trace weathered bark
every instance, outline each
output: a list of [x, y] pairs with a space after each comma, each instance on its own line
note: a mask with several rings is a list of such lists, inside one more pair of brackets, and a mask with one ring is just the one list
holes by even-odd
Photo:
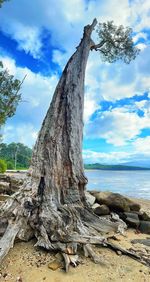
[[120, 223], [110, 221], [103, 218], [98, 218], [88, 206], [85, 200], [85, 189], [87, 180], [84, 174], [82, 155], [83, 121], [84, 91], [84, 81], [86, 65], [90, 50], [94, 44], [91, 38], [91, 34], [97, 22], [95, 19], [92, 24], [85, 27], [83, 37], [77, 49], [68, 62], [64, 70], [57, 86], [49, 109], [43, 123], [33, 152], [32, 161], [28, 177], [20, 191], [12, 196], [11, 200], [2, 206], [2, 216], [15, 217], [15, 223], [10, 225], [12, 226], [12, 234], [9, 225], [2, 239], [2, 244], [10, 237], [11, 244], [7, 244], [0, 245], [0, 257], [2, 258], [8, 251], [8, 246], [12, 244], [16, 235], [23, 240], [27, 240], [34, 235], [37, 239], [36, 246], [40, 246], [50, 250], [60, 250], [63, 254], [65, 261], [67, 270], [71, 261], [67, 255], [76, 253], [78, 245], [83, 245], [86, 256], [91, 256], [96, 263], [98, 260], [91, 248], [90, 244], [106, 244], [106, 233], [117, 231]]

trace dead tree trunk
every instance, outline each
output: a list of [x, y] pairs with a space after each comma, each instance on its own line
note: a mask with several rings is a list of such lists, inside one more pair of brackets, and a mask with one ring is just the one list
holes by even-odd
[[77, 246], [82, 245], [86, 256], [91, 256], [96, 262], [97, 260], [89, 244], [104, 244], [106, 238], [101, 235], [113, 231], [117, 231], [119, 225], [106, 219], [101, 219], [94, 215], [86, 203], [84, 191], [86, 186], [87, 180], [84, 174], [82, 156], [83, 117], [84, 95], [84, 81], [86, 65], [90, 50], [94, 43], [91, 38], [91, 34], [97, 22], [95, 19], [92, 24], [85, 27], [83, 37], [77, 49], [68, 62], [63, 72], [54, 94], [50, 107], [44, 120], [34, 150], [29, 175], [20, 191], [14, 195], [12, 199], [3, 205], [2, 210], [2, 216], [6, 216], [10, 218], [10, 222], [4, 235], [0, 242], [0, 257], [3, 258], [11, 247], [16, 236], [23, 240], [27, 240], [34, 235], [37, 239], [37, 245], [45, 248], [49, 250], [58, 250], [62, 252], [65, 260], [67, 271], [70, 261], [68, 254], [75, 254], [77, 251]]

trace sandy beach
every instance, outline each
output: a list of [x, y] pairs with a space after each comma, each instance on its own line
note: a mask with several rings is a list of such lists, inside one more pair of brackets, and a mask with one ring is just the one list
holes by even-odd
[[[113, 251], [107, 248], [101, 247], [95, 247], [96, 253], [100, 255], [104, 263], [99, 264], [95, 264], [88, 258], [83, 257], [82, 253], [80, 254], [81, 260], [79, 266], [76, 268], [70, 267], [69, 273], [65, 273], [61, 268], [54, 271], [48, 268], [48, 264], [56, 259], [55, 254], [44, 251], [40, 249], [35, 249], [34, 246], [35, 240], [32, 240], [27, 243], [18, 241], [3, 262], [0, 269], [1, 275], [1, 281], [8, 281], [37, 282], [47, 281], [56, 282], [97, 282], [118, 281], [125, 282], [129, 281], [142, 282], [150, 282], [150, 268], [124, 255], [117, 254]], [[129, 249], [133, 247], [130, 240], [137, 239], [143, 239], [150, 237], [149, 235], [138, 233], [133, 229], [129, 229], [126, 233], [126, 237], [119, 235], [117, 238], [121, 240], [114, 243]], [[150, 201], [141, 199], [134, 199], [141, 204], [143, 210], [148, 210], [150, 206]], [[133, 246], [138, 249], [145, 249], [150, 255], [150, 248], [141, 244], [137, 244]]]

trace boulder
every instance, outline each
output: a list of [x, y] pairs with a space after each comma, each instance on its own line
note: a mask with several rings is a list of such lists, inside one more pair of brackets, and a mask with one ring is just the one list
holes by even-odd
[[104, 204], [108, 206], [112, 211], [119, 212], [129, 212], [134, 210], [136, 211], [140, 210], [140, 205], [137, 204], [126, 197], [119, 194], [120, 193], [102, 192], [96, 192], [92, 194], [96, 197], [96, 202], [100, 204]]
[[140, 220], [139, 219], [138, 214], [131, 212], [133, 213], [129, 212], [124, 212], [123, 217], [123, 219], [129, 226], [137, 229], [138, 228], [140, 224]]
[[137, 213], [140, 209], [141, 208], [139, 204], [134, 202], [130, 200], [129, 199], [130, 202], [129, 207], [130, 205], [130, 210], [133, 211], [137, 211]]
[[150, 212], [144, 211], [140, 213], [139, 218], [143, 221], [150, 221]]
[[87, 203], [91, 206], [95, 203], [96, 198], [88, 192], [86, 190], [85, 195]]
[[139, 229], [142, 233], [149, 234], [150, 234], [150, 221], [141, 221], [140, 224]]
[[94, 211], [94, 213], [100, 216], [103, 215], [109, 215], [110, 213], [110, 212], [109, 208], [105, 205], [100, 205], [96, 203], [92, 206], [92, 208]]

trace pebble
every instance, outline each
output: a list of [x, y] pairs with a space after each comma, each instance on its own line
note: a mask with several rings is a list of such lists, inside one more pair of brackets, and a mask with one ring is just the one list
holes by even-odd
[[23, 281], [21, 277], [19, 277], [21, 276], [17, 277], [16, 282], [22, 282]]
[[122, 252], [118, 250], [119, 251], [116, 251], [119, 256], [123, 255], [122, 254]]
[[56, 260], [54, 260], [54, 261], [48, 264], [48, 268], [49, 268], [54, 271], [57, 270], [57, 269], [62, 267], [62, 263], [60, 261]]

